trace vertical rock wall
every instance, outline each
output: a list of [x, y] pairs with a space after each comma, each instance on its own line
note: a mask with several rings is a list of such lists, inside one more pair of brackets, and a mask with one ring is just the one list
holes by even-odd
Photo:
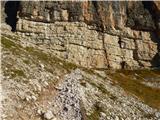
[[160, 22], [159, 13], [159, 2], [130, 2], [108, 1], [89, 1], [81, 2], [71, 1], [67, 2], [55, 1], [49, 1], [29, 2], [25, 2], [20, 2], [17, 15], [19, 19], [16, 26], [17, 34], [27, 38], [36, 44], [47, 48], [52, 51], [52, 53], [63, 59], [85, 67], [94, 68], [108, 68], [108, 67], [117, 69], [126, 68], [154, 67], [158, 67], [160, 65], [159, 46], [160, 41], [159, 38], [159, 20]]

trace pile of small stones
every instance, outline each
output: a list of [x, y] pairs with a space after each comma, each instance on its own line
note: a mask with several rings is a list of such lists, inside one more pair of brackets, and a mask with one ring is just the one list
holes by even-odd
[[59, 118], [57, 119], [64, 120], [81, 120], [82, 118], [80, 106], [80, 97], [78, 89], [79, 89], [79, 85], [78, 81], [82, 78], [82, 76], [79, 69], [76, 69], [75, 71], [70, 74], [66, 75], [66, 78], [65, 78], [63, 83], [58, 86], [57, 85], [57, 90], [59, 90], [58, 94], [54, 99], [53, 113]]

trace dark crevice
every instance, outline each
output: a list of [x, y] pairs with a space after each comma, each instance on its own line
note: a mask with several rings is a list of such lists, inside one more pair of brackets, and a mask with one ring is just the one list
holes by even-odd
[[[158, 11], [158, 9], [154, 3], [153, 1], [142, 1], [144, 8], [148, 10], [151, 15], [154, 22], [156, 28], [155, 28], [153, 32], [157, 33], [158, 30], [159, 32], [158, 24], [160, 17], [160, 11]], [[156, 35], [158, 39], [158, 35], [156, 33]]]
[[110, 68], [109, 58], [108, 51], [107, 53], [105, 42], [105, 26], [102, 18], [100, 14], [101, 14], [99, 11], [99, 7], [97, 3], [97, 1], [92, 1], [92, 3], [95, 9], [97, 17], [100, 21], [99, 25], [100, 23], [99, 27], [100, 25], [100, 32], [102, 36], [102, 40], [104, 52], [107, 64], [107, 68], [110, 69], [111, 67]]
[[121, 63], [121, 69], [125, 69], [126, 67], [126, 63], [127, 62], [123, 61]]
[[157, 16], [156, 11], [152, 8], [155, 8], [156, 7], [153, 2], [154, 1], [142, 1], [142, 3], [145, 9], [147, 9], [152, 17], [153, 20], [155, 24], [156, 30], [157, 28], [157, 20], [159, 16]]
[[144, 67], [144, 65], [140, 62], [138, 54], [139, 54], [138, 51], [138, 45], [135, 39], [134, 38], [135, 49], [133, 51], [133, 57], [135, 61], [137, 61], [140, 67]]
[[98, 6], [97, 1], [92, 1], [93, 6], [94, 6], [96, 11], [98, 11]]
[[153, 2], [151, 1], [142, 1], [142, 3], [144, 7], [144, 8], [149, 10], [149, 12], [152, 12], [151, 6], [153, 6]]
[[154, 33], [150, 33], [151, 37], [153, 41], [153, 42], [157, 43], [157, 52], [153, 58], [152, 59], [151, 63], [153, 68], [159, 68], [160, 70], [160, 42], [157, 35]]
[[11, 26], [12, 29], [10, 30], [14, 32], [16, 31], [16, 24], [18, 20], [17, 15], [18, 9], [19, 11], [20, 2], [18, 1], [8, 1], [7, 3], [6, 1], [5, 8], [5, 12], [7, 16], [5, 20], [6, 23]]
[[136, 5], [136, 3], [132, 5], [134, 6], [130, 7], [132, 8], [128, 7], [128, 9], [126, 11], [127, 17], [126, 26], [129, 27], [134, 30], [139, 30], [148, 32], [153, 31], [155, 31], [156, 28], [155, 15], [156, 17], [155, 13], [152, 8], [154, 4], [154, 2], [150, 1], [144, 1], [140, 2], [138, 4], [138, 1]]
[[119, 42], [118, 40], [119, 47], [123, 49], [124, 47], [125, 49], [125, 41], [124, 43], [121, 39], [121, 37], [119, 37]]
[[158, 52], [154, 57], [151, 62], [153, 68], [154, 67], [158, 67], [159, 69], [160, 65], [160, 42], [159, 40], [160, 36], [158, 34], [160, 33], [158, 33], [160, 30], [158, 27], [158, 25], [160, 18], [160, 12], [157, 7], [154, 3], [153, 1], [142, 1], [144, 8], [148, 10], [152, 16], [152, 18], [154, 21], [156, 29], [152, 33], [150, 32], [152, 40], [153, 40], [153, 42], [157, 43], [157, 47], [158, 45], [157, 50]]

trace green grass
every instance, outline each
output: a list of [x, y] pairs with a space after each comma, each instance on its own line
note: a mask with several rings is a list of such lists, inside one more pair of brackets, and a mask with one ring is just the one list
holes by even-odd
[[89, 74], [96, 75], [96, 76], [101, 78], [104, 79], [106, 78], [104, 77], [94, 71], [97, 70], [102, 70], [100, 71], [105, 70], [107, 69], [101, 69], [91, 68], [87, 68], [78, 66], [80, 69], [81, 67], [81, 71], [82, 70]]
[[23, 47], [21, 45], [14, 42], [15, 40], [16, 42], [19, 41], [19, 38], [15, 36], [14, 37], [10, 36], [5, 36], [7, 35], [3, 36], [2, 34], [1, 38], [1, 42], [2, 44], [5, 48], [14, 50], [16, 49], [20, 50], [19, 49]]
[[16, 44], [10, 40], [2, 36], [1, 39], [2, 46], [3, 44], [5, 48], [11, 48], [16, 46]]
[[94, 105], [93, 112], [91, 113], [92, 114], [87, 116], [87, 120], [99, 120], [100, 114], [100, 112], [104, 112], [103, 108], [101, 107], [100, 106], [98, 102], [97, 101]]
[[[103, 95], [107, 94], [108, 95], [110, 99], [115, 100], [117, 100], [117, 97], [112, 94], [105, 88], [104, 84], [100, 84], [96, 83], [98, 84], [95, 83], [91, 80], [87, 78], [85, 78], [88, 83], [97, 88], [98, 88], [99, 92], [100, 90]], [[81, 84], [82, 86], [87, 87], [85, 85]]]
[[7, 37], [9, 39], [11, 39], [15, 41], [20, 41], [20, 37], [16, 35], [7, 35], [2, 33], [1, 35]]
[[[26, 47], [25, 50], [29, 52], [29, 54], [33, 55], [34, 56], [39, 60], [43, 61], [43, 62], [48, 64], [48, 63], [52, 65], [56, 65], [59, 69], [59, 67], [66, 69], [68, 71], [70, 71], [77, 68], [77, 66], [76, 65], [62, 60], [50, 54], [47, 54], [40, 50], [36, 50], [35, 48], [31, 47]], [[51, 69], [47, 69], [50, 71], [51, 71]], [[59, 64], [62, 63], [62, 65]]]
[[30, 65], [30, 61], [28, 60], [23, 60], [24, 63], [28, 65], [29, 63]]
[[[3, 51], [3, 48], [7, 49], [13, 53], [15, 55], [20, 55], [23, 50], [22, 51], [22, 46], [18, 44], [15, 43], [13, 39], [12, 41], [11, 39], [7, 37], [1, 36], [2, 49]], [[16, 40], [15, 39], [15, 41], [16, 41]]]
[[[157, 73], [159, 73], [159, 71], [153, 72], [155, 71], [150, 71], [146, 70], [142, 71], [129, 71], [125, 70], [127, 71], [119, 71], [115, 73], [110, 74], [110, 76], [114, 81], [118, 82], [119, 85], [126, 91], [130, 93], [135, 95], [147, 104], [152, 107], [160, 109], [160, 89], [156, 88], [153, 88], [145, 85], [140, 82], [143, 80], [142, 77], [155, 75]], [[136, 80], [133, 77], [133, 75], [134, 73], [139, 74], [141, 77]]]
[[26, 77], [25, 73], [21, 70], [17, 69], [13, 69], [10, 71], [14, 73], [10, 75], [13, 77], [13, 78], [18, 76], [25, 77]]
[[[1, 40], [3, 47], [11, 51], [15, 55], [22, 55], [20, 54], [31, 55], [33, 59], [32, 63], [33, 62], [38, 64], [38, 61], [42, 61], [44, 64], [49, 65], [53, 65], [57, 67], [58, 68], [62, 68], [68, 71], [69, 73], [72, 70], [77, 68], [77, 66], [76, 65], [60, 59], [56, 57], [55, 56], [48, 53], [44, 53], [42, 50], [34, 48], [35, 47], [25, 47], [25, 48], [20, 45], [17, 41], [19, 41], [18, 38], [18, 37], [7, 36], [5, 34], [5, 38], [4, 35], [2, 35]], [[30, 63], [29, 60], [23, 60], [23, 61], [25, 64], [29, 64]], [[47, 69], [50, 71], [55, 71], [49, 68]], [[63, 64], [60, 64], [61, 63]]]
[[93, 81], [87, 78], [85, 78], [86, 81], [93, 86], [97, 88], [99, 88], [97, 89], [101, 91], [101, 92], [105, 94], [109, 94], [109, 93], [105, 88], [103, 84], [94, 83]]
[[[119, 70], [116, 72], [121, 73], [125, 74], [124, 75], [132, 77], [135, 76], [136, 73], [140, 78], [154, 77], [160, 77], [160, 70], [153, 70], [145, 69], [143, 70]], [[141, 78], [140, 80], [142, 80]]]

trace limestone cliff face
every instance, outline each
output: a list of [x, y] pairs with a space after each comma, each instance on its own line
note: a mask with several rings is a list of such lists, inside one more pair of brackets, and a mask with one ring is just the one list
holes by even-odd
[[[2, 6], [4, 6], [2, 10], [3, 14], [2, 18], [5, 22], [4, 16], [7, 16], [8, 22], [10, 16], [14, 16], [9, 13], [11, 8], [15, 9], [18, 17], [15, 28], [17, 34], [27, 38], [36, 44], [44, 47], [49, 49], [54, 54], [63, 59], [77, 64], [85, 67], [96, 68], [114, 68], [118, 69], [125, 68], [156, 67], [160, 66], [160, 57], [159, 53], [160, 49], [159, 47], [160, 43], [160, 2], [143, 2], [139, 1], [135, 2], [102, 1], [88, 1], [82, 2], [70, 1], [66, 2], [54, 1], [25, 2], [24, 2], [2, 2]], [[11, 23], [12, 29], [13, 29], [14, 24]], [[7, 14], [5, 15], [3, 11]], [[7, 7], [10, 5], [11, 7]]]

